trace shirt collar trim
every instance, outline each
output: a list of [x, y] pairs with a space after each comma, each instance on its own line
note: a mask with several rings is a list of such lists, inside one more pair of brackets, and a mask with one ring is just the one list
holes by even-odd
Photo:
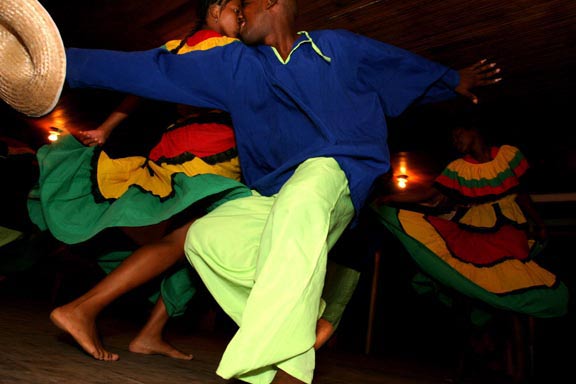
[[297, 34], [306, 36], [298, 40], [300, 40], [297, 44], [291, 51], [286, 60], [283, 60], [281, 56], [278, 52], [275, 47], [271, 47], [276, 56], [281, 63], [287, 64], [290, 60], [292, 53], [296, 51], [302, 44], [306, 43], [310, 43], [314, 51], [327, 62], [330, 63], [332, 59], [329, 56], [325, 55], [312, 39], [307, 31], [301, 31]]

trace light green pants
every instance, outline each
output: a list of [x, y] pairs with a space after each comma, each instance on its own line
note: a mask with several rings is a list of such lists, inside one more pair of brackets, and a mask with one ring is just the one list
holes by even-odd
[[326, 273], [327, 253], [353, 218], [354, 211], [345, 174], [333, 158], [314, 158], [302, 163], [276, 195], [267, 197], [256, 194], [228, 202], [196, 221], [189, 230], [185, 246], [186, 255], [215, 299], [227, 314], [238, 324], [239, 329], [227, 346], [216, 373], [227, 380], [233, 377], [254, 384], [269, 384], [273, 379], [278, 368], [306, 383], [311, 383], [315, 365], [314, 348], [316, 323], [321, 314], [321, 296]]

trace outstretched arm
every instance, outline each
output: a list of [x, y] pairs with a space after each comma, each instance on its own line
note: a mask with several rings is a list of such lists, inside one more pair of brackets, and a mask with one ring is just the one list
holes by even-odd
[[496, 63], [488, 62], [488, 59], [484, 59], [468, 67], [466, 67], [458, 71], [460, 76], [460, 81], [458, 85], [455, 89], [456, 92], [471, 100], [474, 104], [478, 104], [478, 97], [470, 91], [474, 88], [482, 86], [491, 85], [499, 82], [503, 79], [499, 74], [501, 70]]
[[123, 121], [124, 121], [139, 104], [140, 98], [129, 94], [122, 102], [96, 130], [80, 131], [75, 135], [79, 141], [88, 146], [103, 145], [113, 130]]
[[442, 203], [446, 200], [445, 196], [433, 187], [425, 187], [408, 191], [403, 191], [398, 193], [383, 195], [376, 199], [377, 203], [386, 204], [402, 203], [419, 204], [432, 206], [436, 206]]

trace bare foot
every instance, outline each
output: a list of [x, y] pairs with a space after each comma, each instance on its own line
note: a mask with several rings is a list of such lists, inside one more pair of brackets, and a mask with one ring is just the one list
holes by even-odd
[[149, 338], [139, 335], [130, 343], [129, 348], [131, 352], [143, 354], [158, 354], [177, 359], [186, 360], [193, 360], [193, 354], [187, 354], [177, 349], [167, 342], [161, 339]]
[[321, 318], [317, 321], [316, 334], [316, 341], [314, 345], [314, 349], [317, 350], [325, 344], [330, 338], [333, 334], [335, 330], [332, 324], [326, 320]]
[[111, 361], [115, 361], [120, 358], [117, 354], [106, 351], [102, 345], [96, 327], [94, 319], [87, 319], [85, 315], [70, 305], [64, 305], [53, 310], [50, 315], [50, 319], [57, 327], [71, 335], [84, 351], [97, 360]]

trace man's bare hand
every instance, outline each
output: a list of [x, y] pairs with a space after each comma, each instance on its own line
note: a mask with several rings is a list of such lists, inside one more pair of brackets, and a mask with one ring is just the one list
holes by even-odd
[[460, 94], [469, 99], [476, 105], [478, 102], [478, 97], [470, 91], [477, 87], [491, 85], [499, 82], [503, 79], [500, 75], [501, 69], [497, 67], [497, 63], [489, 62], [486, 58], [472, 65], [459, 70], [460, 82], [455, 91]]

